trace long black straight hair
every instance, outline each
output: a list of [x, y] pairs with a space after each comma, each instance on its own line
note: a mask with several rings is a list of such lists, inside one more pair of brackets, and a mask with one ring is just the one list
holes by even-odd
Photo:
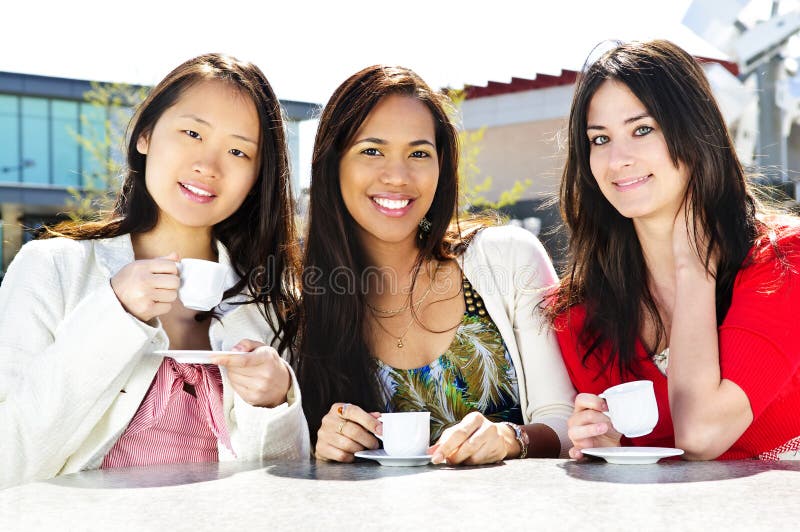
[[431, 223], [430, 233], [417, 240], [419, 250], [414, 271], [427, 259], [448, 260], [463, 253], [469, 239], [463, 236], [458, 221], [451, 225], [457, 210], [458, 186], [458, 133], [448, 114], [449, 99], [435, 92], [414, 72], [406, 68], [374, 65], [354, 74], [336, 89], [321, 114], [313, 152], [308, 229], [305, 245], [302, 307], [303, 325], [297, 357], [293, 361], [303, 394], [303, 405], [314, 442], [322, 419], [334, 402], [351, 402], [369, 410], [380, 410], [374, 363], [365, 339], [366, 301], [368, 278], [364, 273], [367, 267], [365, 254], [357, 237], [357, 225], [347, 210], [342, 197], [339, 175], [340, 160], [362, 124], [379, 101], [390, 95], [402, 95], [421, 101], [430, 111], [434, 121], [436, 146], [439, 162], [439, 179], [432, 204], [426, 216]]

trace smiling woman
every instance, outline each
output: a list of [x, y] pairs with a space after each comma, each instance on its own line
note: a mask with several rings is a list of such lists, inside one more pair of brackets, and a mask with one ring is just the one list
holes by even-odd
[[[358, 452], [376, 448], [381, 430], [378, 412], [430, 411], [432, 446], [428, 451], [434, 462], [476, 464], [529, 456], [558, 456], [567, 443], [565, 423], [573, 395], [551, 330], [545, 326], [537, 305], [557, 277], [539, 241], [524, 229], [482, 226], [489, 220], [457, 220], [458, 135], [446, 112], [448, 102], [408, 68], [373, 65], [353, 75], [336, 90], [322, 113], [314, 151], [302, 306], [304, 323], [295, 363], [318, 459], [352, 462]], [[349, 281], [344, 288], [338, 280], [343, 276]]]
[[[124, 183], [113, 212], [101, 222], [51, 227], [46, 239], [26, 244], [9, 267], [0, 291], [0, 433], [2, 447], [0, 485], [89, 469], [165, 463], [270, 458], [307, 458], [309, 441], [296, 380], [279, 353], [292, 344], [296, 325], [290, 318], [296, 305], [293, 208], [280, 106], [263, 73], [254, 65], [220, 54], [208, 54], [186, 61], [155, 86], [132, 118]], [[186, 286], [190, 263], [211, 266], [228, 283], [210, 300], [223, 301], [206, 313], [178, 298], [179, 287]], [[248, 355], [213, 357], [214, 365], [181, 363], [163, 355], [177, 351], [239, 351]]]
[[[579, 393], [570, 422], [571, 456], [578, 459], [585, 448], [626, 445], [682, 448], [687, 459], [799, 458], [800, 452], [800, 314], [796, 310], [800, 292], [800, 220], [765, 208], [755, 200], [701, 65], [688, 53], [668, 41], [620, 44], [591, 63], [578, 81], [570, 115], [568, 156], [561, 183], [561, 212], [571, 233], [569, 262], [550, 310], [569, 373]], [[650, 434], [628, 439], [615, 430], [600, 392], [611, 386], [635, 379], [652, 380], [660, 412], [658, 423]]]

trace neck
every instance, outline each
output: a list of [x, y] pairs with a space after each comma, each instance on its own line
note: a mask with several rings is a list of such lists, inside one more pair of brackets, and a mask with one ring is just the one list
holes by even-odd
[[155, 228], [145, 233], [132, 235], [133, 248], [136, 259], [149, 259], [165, 256], [173, 252], [177, 253], [180, 258], [196, 258], [217, 261], [216, 249], [212, 246], [211, 227], [189, 227], [175, 222], [162, 215], [157, 223]]
[[419, 250], [413, 238], [399, 243], [375, 242], [362, 242], [367, 260], [370, 266], [389, 275], [379, 275], [371, 277], [371, 288], [377, 289], [384, 294], [385, 283], [392, 281], [402, 290], [409, 285], [413, 274], [413, 270], [419, 254]]

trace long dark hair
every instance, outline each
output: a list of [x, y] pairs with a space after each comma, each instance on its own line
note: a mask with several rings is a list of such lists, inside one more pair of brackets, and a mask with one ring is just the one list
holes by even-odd
[[156, 226], [159, 211], [145, 184], [145, 156], [135, 148], [139, 138], [150, 134], [163, 113], [175, 103], [188, 88], [207, 80], [219, 80], [229, 84], [254, 102], [259, 118], [260, 135], [258, 179], [242, 204], [234, 214], [214, 226], [212, 236], [228, 248], [232, 266], [241, 279], [224, 294], [228, 297], [247, 289], [251, 297], [249, 303], [258, 303], [275, 337], [272, 342], [280, 350], [289, 347], [294, 338], [297, 326], [293, 317], [297, 304], [296, 280], [299, 269], [298, 254], [294, 246], [296, 237], [293, 198], [290, 187], [289, 168], [282, 114], [280, 104], [265, 76], [257, 66], [223, 54], [205, 54], [189, 60], [177, 67], [152, 89], [137, 110], [128, 127], [127, 144], [127, 165], [121, 189], [113, 209], [102, 221], [78, 223], [65, 222], [46, 231], [42, 237], [60, 236], [75, 239], [96, 239], [148, 232]]
[[589, 161], [590, 144], [586, 134], [588, 106], [597, 89], [607, 80], [615, 80], [627, 86], [661, 127], [673, 163], [686, 165], [689, 176], [687, 193], [698, 227], [697, 232], [705, 231], [708, 239], [705, 250], [699, 250], [706, 258], [706, 270], [710, 271], [709, 261], [713, 249], [719, 262], [716, 266], [716, 319], [721, 323], [730, 307], [734, 280], [748, 253], [764, 228], [756, 217], [760, 208], [750, 191], [725, 123], [701, 66], [692, 56], [671, 42], [658, 40], [650, 42], [620, 44], [589, 65], [578, 80], [569, 117], [567, 158], [560, 187], [561, 214], [570, 234], [567, 263], [558, 292], [550, 309], [551, 317], [561, 315], [576, 303], [585, 305], [586, 317], [578, 339], [583, 348], [583, 363], [591, 356], [601, 357], [602, 346], [612, 346], [608, 356], [600, 360], [604, 370], [616, 362], [621, 375], [634, 374], [635, 346], [646, 315], [656, 324], [656, 344], [645, 348], [653, 351], [665, 337], [665, 329], [648, 283], [648, 274], [642, 251], [631, 220], [622, 216], [603, 196], [591, 171]]
[[407, 68], [376, 65], [364, 69], [352, 76], [336, 89], [322, 112], [313, 150], [307, 237], [305, 243], [302, 310], [303, 324], [298, 357], [293, 360], [303, 394], [303, 405], [314, 441], [322, 418], [334, 402], [347, 401], [371, 410], [380, 409], [374, 374], [374, 363], [364, 337], [366, 280], [363, 274], [367, 266], [364, 252], [357, 238], [356, 224], [346, 209], [340, 188], [339, 165], [342, 156], [362, 124], [379, 101], [389, 95], [405, 95], [421, 102], [431, 111], [435, 126], [435, 140], [439, 163], [439, 178], [433, 202], [426, 216], [431, 223], [430, 233], [417, 241], [419, 250], [415, 270], [427, 259], [447, 260], [463, 252], [466, 242], [457, 223], [449, 229], [457, 208], [458, 186], [458, 134], [447, 113], [449, 104], [446, 97], [433, 91], [417, 74]]

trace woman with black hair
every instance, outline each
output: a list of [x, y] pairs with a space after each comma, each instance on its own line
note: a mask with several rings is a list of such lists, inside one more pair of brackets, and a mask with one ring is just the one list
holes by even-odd
[[350, 462], [358, 451], [378, 447], [379, 411], [430, 411], [433, 462], [476, 464], [527, 456], [559, 456], [566, 441], [566, 419], [571, 411], [572, 391], [553, 334], [537, 305], [557, 279], [543, 247], [533, 235], [520, 228], [483, 226], [479, 223], [453, 220], [457, 212], [458, 135], [446, 111], [446, 98], [432, 91], [412, 70], [399, 67], [371, 66], [353, 75], [336, 90], [323, 111], [314, 147], [302, 304], [304, 324], [295, 367], [305, 396], [303, 401], [318, 458]]

